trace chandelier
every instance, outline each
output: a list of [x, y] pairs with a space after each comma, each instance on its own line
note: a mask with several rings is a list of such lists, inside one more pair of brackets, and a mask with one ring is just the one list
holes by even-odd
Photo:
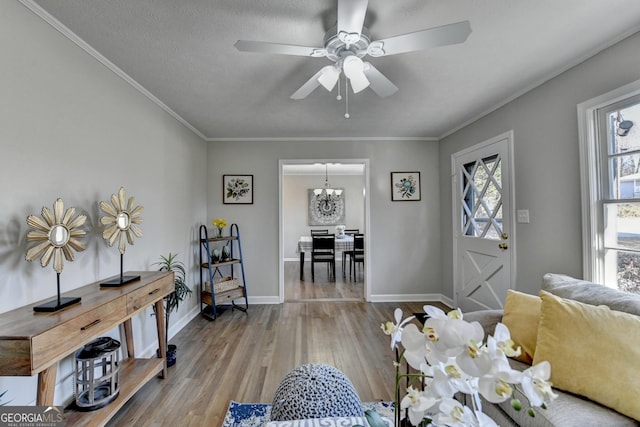
[[324, 207], [326, 208], [335, 204], [336, 201], [340, 200], [342, 193], [342, 189], [335, 189], [330, 187], [328, 180], [328, 164], [325, 164], [325, 179], [324, 188], [317, 188], [313, 190], [314, 195], [314, 199], [316, 203], [320, 208]]

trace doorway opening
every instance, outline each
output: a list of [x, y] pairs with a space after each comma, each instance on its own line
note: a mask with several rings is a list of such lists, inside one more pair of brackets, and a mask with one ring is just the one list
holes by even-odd
[[[355, 230], [369, 237], [369, 203], [368, 199], [369, 171], [367, 159], [292, 159], [279, 161], [279, 240], [279, 302], [308, 301], [369, 301], [369, 290], [367, 285], [368, 257], [369, 239], [365, 239], [364, 262], [352, 263], [346, 241], [336, 239], [336, 251], [335, 278], [326, 264], [315, 264], [315, 277], [312, 281], [310, 254], [310, 240], [311, 230], [325, 230], [331, 234], [338, 234], [341, 226], [349, 230]], [[319, 219], [313, 209], [317, 207], [317, 203], [314, 199], [314, 191], [326, 187], [328, 183], [333, 187], [342, 189], [339, 209], [343, 209], [342, 215], [338, 212]]]

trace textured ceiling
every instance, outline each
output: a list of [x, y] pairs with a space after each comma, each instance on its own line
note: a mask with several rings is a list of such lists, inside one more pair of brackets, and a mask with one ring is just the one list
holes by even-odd
[[352, 138], [439, 138], [640, 29], [640, 0], [370, 0], [365, 24], [374, 40], [466, 20], [470, 21], [472, 32], [465, 43], [368, 60], [400, 89], [394, 95], [382, 99], [369, 89], [349, 97], [350, 119], [344, 119], [345, 103], [321, 87], [302, 100], [292, 100], [288, 97], [329, 61], [325, 58], [310, 58], [284, 55], [238, 52], [233, 45], [239, 39], [322, 47], [325, 32], [336, 23], [337, 0], [19, 0], [81, 44], [99, 54], [205, 139]]

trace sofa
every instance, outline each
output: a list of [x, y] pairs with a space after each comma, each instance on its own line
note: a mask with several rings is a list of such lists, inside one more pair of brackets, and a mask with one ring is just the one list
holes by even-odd
[[[546, 359], [551, 363], [551, 382], [557, 397], [546, 409], [534, 408], [534, 418], [528, 414], [528, 401], [519, 388], [515, 389], [514, 396], [522, 402], [523, 407], [519, 412], [512, 408], [510, 400], [497, 404], [482, 401], [483, 412], [490, 416], [501, 426], [559, 426], [563, 427], [608, 426], [640, 426], [640, 332], [640, 296], [623, 292], [598, 284], [577, 279], [566, 275], [549, 273], [544, 275], [539, 296], [509, 290], [503, 310], [488, 310], [465, 313], [464, 320], [481, 322], [486, 335], [493, 334], [496, 324], [501, 321], [510, 329], [512, 339], [523, 351], [517, 359], [510, 359], [511, 367], [520, 370]], [[472, 402], [464, 402], [468, 407]]]

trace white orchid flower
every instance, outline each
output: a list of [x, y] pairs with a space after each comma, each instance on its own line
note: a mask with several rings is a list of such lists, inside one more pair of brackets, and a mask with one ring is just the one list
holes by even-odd
[[481, 427], [499, 427], [497, 423], [487, 415], [482, 412], [478, 411], [475, 411], [475, 414], [478, 420], [478, 426]]
[[[445, 363], [438, 363], [433, 371], [433, 380], [431, 385], [440, 397], [452, 397], [455, 392], [461, 392], [467, 394], [473, 394], [476, 390], [476, 383], [475, 379], [464, 372], [457, 364], [455, 358], [451, 358]], [[454, 392], [449, 395], [448, 395], [451, 389]]]
[[435, 425], [453, 427], [478, 427], [479, 423], [471, 409], [452, 398], [447, 398], [442, 400], [439, 406], [439, 413], [435, 415], [433, 420]]
[[382, 324], [381, 328], [385, 334], [392, 337], [391, 342], [391, 349], [394, 349], [397, 343], [401, 341], [400, 337], [402, 332], [402, 327], [407, 323], [415, 318], [415, 316], [410, 316], [402, 321], [403, 312], [400, 308], [396, 308], [394, 312], [395, 323], [388, 321]]
[[493, 355], [495, 352], [500, 351], [508, 357], [518, 357], [521, 353], [521, 347], [514, 348], [515, 342], [511, 339], [509, 330], [503, 323], [497, 323], [494, 334], [488, 338], [488, 344], [489, 352]]
[[410, 422], [414, 425], [418, 425], [424, 418], [427, 411], [428, 410], [437, 403], [437, 399], [425, 392], [416, 389], [411, 386], [407, 387], [407, 393], [402, 400], [400, 406], [401, 409], [408, 409], [408, 414]]
[[435, 317], [431, 317], [426, 320], [422, 329], [424, 333], [433, 346], [434, 349], [437, 353], [438, 359], [443, 362], [446, 362], [448, 358], [456, 355], [462, 351], [462, 347], [459, 336], [459, 331], [455, 330], [458, 325], [448, 320]]
[[404, 354], [403, 354], [406, 361], [412, 368], [419, 370], [421, 365], [425, 363], [427, 355], [427, 339], [424, 334], [419, 331], [418, 327], [414, 324], [410, 324], [403, 328], [401, 335], [401, 342], [405, 349]]
[[459, 367], [467, 374], [476, 377], [480, 377], [490, 372], [492, 365], [492, 358], [488, 351], [486, 346], [482, 346], [474, 339], [469, 339], [464, 351], [456, 356], [456, 361]]
[[468, 343], [472, 340], [480, 343], [484, 336], [484, 332], [480, 324], [476, 322], [472, 323], [457, 319], [448, 318], [430, 318], [426, 320], [424, 330], [427, 335], [438, 358], [442, 362], [446, 362], [449, 357], [454, 357], [466, 351]]
[[484, 397], [489, 401], [493, 403], [497, 403], [505, 401], [512, 395], [513, 391], [512, 384], [517, 384], [521, 382], [522, 378], [522, 373], [516, 370], [512, 369], [503, 353], [500, 358], [496, 358], [492, 359], [492, 365], [489, 373], [478, 379], [478, 389], [480, 393]]
[[543, 361], [523, 371], [522, 379], [521, 382], [524, 394], [526, 395], [531, 405], [531, 406], [538, 407], [556, 398], [557, 394], [553, 392], [551, 385], [548, 381], [551, 373], [551, 368], [548, 361]]
[[444, 399], [440, 405], [440, 413], [434, 417], [434, 424], [439, 426], [458, 427], [499, 427], [490, 417], [479, 411], [474, 412], [469, 408], [460, 404], [459, 402], [454, 399]]
[[452, 310], [447, 313], [447, 317], [451, 319], [462, 320], [463, 320], [463, 314], [460, 308], [458, 308], [453, 310]]
[[484, 376], [478, 380], [478, 388], [481, 395], [488, 401], [492, 403], [497, 403], [504, 402], [512, 396], [513, 388], [510, 384], [498, 377], [492, 376]]
[[[522, 372], [512, 369], [507, 358], [521, 354], [521, 348], [515, 346], [507, 326], [501, 323], [496, 326], [494, 334], [483, 345], [484, 331], [480, 323], [464, 321], [462, 310], [452, 310], [447, 313], [437, 307], [424, 305], [424, 311], [428, 316], [421, 331], [415, 324], [406, 324], [415, 317], [402, 320], [402, 312], [399, 308], [394, 312], [395, 322], [388, 322], [382, 325], [383, 332], [392, 337], [391, 349], [402, 346], [401, 358], [415, 371], [411, 374], [413, 385], [418, 383], [416, 375], [420, 377], [423, 392], [410, 385], [401, 401], [396, 403], [396, 410], [406, 409], [410, 423], [417, 426], [427, 417], [433, 417], [432, 425], [440, 427], [497, 427], [496, 423], [481, 410], [480, 395], [492, 403], [500, 403], [512, 397], [515, 385], [522, 384], [523, 390], [532, 407], [542, 406], [557, 397], [548, 381], [550, 377], [550, 365], [546, 361]], [[458, 393], [463, 393], [473, 397], [475, 411], [461, 404], [452, 397]], [[395, 364], [398, 368], [403, 360], [396, 360]], [[405, 376], [398, 371], [398, 381]]]
[[450, 377], [448, 376], [446, 372], [441, 369], [435, 369], [432, 381], [428, 384], [433, 393], [442, 398], [452, 398], [457, 391], [456, 383], [450, 381]]
[[457, 348], [453, 349], [449, 349], [444, 345], [439, 344], [440, 338], [438, 331], [435, 329], [442, 330], [445, 328], [445, 324], [435, 319], [428, 319], [423, 328], [422, 331], [427, 341], [427, 356], [430, 363], [446, 362], [450, 357], [461, 350]]
[[431, 318], [439, 319], [446, 319], [447, 316], [445, 312], [439, 308], [434, 306], [428, 305], [424, 305], [423, 308], [424, 312]]

